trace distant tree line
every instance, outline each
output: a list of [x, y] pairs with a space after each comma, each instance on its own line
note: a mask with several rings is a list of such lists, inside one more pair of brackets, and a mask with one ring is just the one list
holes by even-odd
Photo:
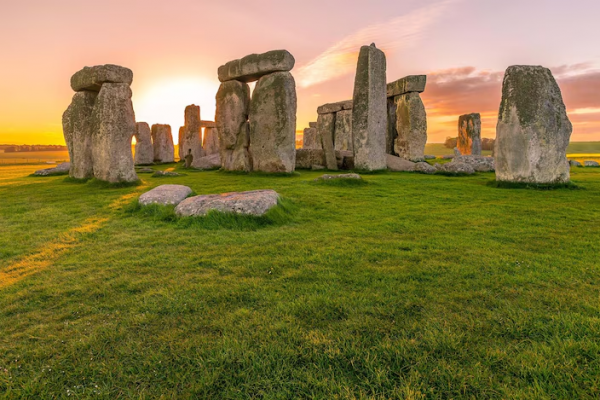
[[54, 151], [66, 151], [67, 147], [63, 145], [13, 145], [11, 146], [4, 146], [4, 153], [28, 152], [33, 152]]
[[[482, 138], [481, 140], [482, 144], [482, 150], [487, 150], [492, 151], [494, 147], [495, 141], [495, 139], [486, 138]], [[457, 143], [458, 139], [457, 137], [447, 137], [443, 145], [447, 148], [453, 149], [453, 148], [457, 147]]]

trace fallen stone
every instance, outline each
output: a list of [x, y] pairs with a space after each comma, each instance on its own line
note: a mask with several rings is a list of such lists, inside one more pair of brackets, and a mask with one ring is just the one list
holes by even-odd
[[71, 164], [70, 177], [78, 179], [88, 179], [93, 177], [93, 156], [92, 147], [93, 125], [92, 116], [94, 107], [98, 94], [97, 92], [83, 91], [75, 94], [70, 105], [64, 113], [62, 118], [63, 132], [69, 153], [69, 157]]
[[[219, 154], [219, 149], [218, 130], [214, 127], [205, 127], [203, 137], [203, 145], [204, 153], [206, 156], [215, 154]], [[220, 156], [219, 159], [220, 161]]]
[[351, 173], [349, 174], [325, 174], [315, 180], [318, 181], [323, 181], [341, 179], [358, 180], [362, 180], [362, 178], [359, 174]]
[[227, 193], [219, 194], [195, 196], [182, 201], [175, 209], [176, 214], [183, 217], [196, 216], [204, 216], [210, 211], [217, 211], [221, 212], [259, 216], [263, 215], [278, 204], [279, 196], [274, 190], [256, 190], [255, 191]]
[[295, 81], [290, 72], [276, 72], [260, 78], [255, 87], [250, 105], [249, 119], [250, 123], [250, 140], [249, 151], [252, 162], [252, 170], [275, 173], [292, 173], [295, 168], [295, 142], [297, 102]]
[[73, 90], [77, 92], [82, 91], [92, 91], [99, 92], [103, 83], [120, 83], [128, 85], [131, 85], [133, 78], [133, 72], [127, 68], [115, 65], [108, 64], [91, 67], [86, 67], [74, 74], [71, 78], [71, 86]]
[[600, 167], [600, 164], [598, 162], [589, 160], [588, 161], [584, 161], [584, 166], [587, 167]]
[[221, 84], [216, 96], [216, 109], [215, 120], [217, 127], [221, 160], [223, 169], [229, 171], [251, 171], [251, 166], [248, 150], [249, 144], [249, 128], [248, 117], [250, 102], [250, 91], [249, 86], [245, 83], [234, 81], [229, 81]]
[[408, 160], [395, 156], [387, 154], [386, 158], [387, 166], [390, 171], [399, 172], [410, 172], [414, 171], [416, 164]]
[[154, 173], [155, 171], [154, 169], [150, 168], [140, 168], [135, 170], [137, 171], [135, 172], [140, 173]]
[[387, 84], [387, 97], [389, 98], [398, 96], [413, 92], [419, 93], [424, 92], [426, 84], [426, 75], [414, 75], [412, 76], [408, 76]]
[[36, 176], [47, 176], [60, 175], [64, 175], [68, 174], [71, 167], [71, 163], [67, 162], [59, 164], [55, 167], [51, 168], [38, 170], [34, 172], [35, 177]]
[[437, 158], [436, 156], [432, 155], [424, 155], [424, 159], [427, 160], [432, 160]]
[[334, 143], [336, 151], [349, 151], [353, 152], [352, 122], [352, 110], [343, 110], [336, 113], [335, 122], [335, 130], [334, 137], [335, 135]]
[[458, 175], [471, 175], [475, 173], [474, 169], [471, 165], [461, 162], [457, 162], [453, 161], [448, 163], [442, 164], [440, 166], [438, 170], [446, 173]]
[[570, 181], [570, 169], [566, 156], [566, 152], [572, 131], [572, 125], [568, 118], [560, 89], [549, 69], [537, 66], [512, 66], [507, 69], [503, 83], [503, 94], [499, 114], [495, 147], [496, 180], [500, 181], [545, 184], [566, 183]]
[[154, 171], [153, 177], [173, 177], [184, 176], [181, 174], [176, 172], [168, 171], [156, 171], [155, 173]]
[[189, 196], [192, 192], [191, 188], [181, 185], [168, 184], [159, 186], [141, 195], [138, 201], [140, 205], [158, 204], [161, 205], [177, 205]]
[[192, 164], [192, 168], [203, 170], [208, 170], [217, 169], [221, 168], [221, 159], [219, 153], [215, 153], [207, 156], [202, 157], [199, 159], [194, 159]]
[[424, 151], [427, 140], [427, 120], [425, 108], [419, 93], [413, 92], [396, 97], [397, 110], [396, 108], [396, 121], [397, 137], [394, 146], [394, 151], [400, 157], [415, 162], [424, 161]]
[[317, 135], [321, 140], [321, 148], [323, 149], [325, 158], [325, 164], [329, 170], [337, 170], [337, 164], [335, 155], [334, 140], [336, 121], [336, 113], [330, 113], [328, 114], [319, 114], [317, 124]]
[[569, 162], [570, 166], [575, 167], [582, 167], [583, 165], [579, 161], [573, 160], [569, 160]]
[[134, 162], [135, 165], [143, 165], [152, 164], [154, 160], [154, 151], [152, 141], [151, 130], [148, 124], [144, 122], [137, 122], [136, 125], [136, 131], [135, 136], [136, 140]]
[[481, 117], [479, 113], [460, 115], [458, 125], [458, 136], [457, 145], [458, 149], [462, 155], [481, 155]]
[[317, 113], [320, 114], [336, 113], [345, 110], [351, 110], [353, 107], [353, 100], [347, 100], [339, 102], [333, 103], [329, 103], [321, 106], [317, 108]]
[[435, 167], [425, 162], [419, 162], [415, 164], [414, 168], [414, 172], [416, 172], [426, 174], [434, 174], [437, 170]]
[[356, 168], [363, 170], [382, 170], [386, 168], [386, 142], [387, 120], [386, 77], [386, 58], [384, 53], [373, 45], [363, 46], [360, 51], [357, 66], [354, 88], [352, 116], [353, 147], [355, 156], [354, 160]]
[[154, 154], [154, 161], [160, 163], [169, 163], [174, 162], [174, 147], [172, 134], [170, 125], [160, 124], [153, 124], [151, 130]]
[[218, 77], [221, 82], [235, 80], [247, 83], [255, 81], [266, 75], [277, 72], [284, 72], [291, 71], [295, 64], [295, 60], [291, 53], [286, 50], [275, 50], [260, 54], [253, 54], [246, 56], [241, 59], [231, 61], [218, 68]]
[[453, 162], [464, 163], [469, 165], [473, 167], [476, 172], [494, 172], [495, 168], [494, 157], [489, 157], [473, 155], [460, 155], [462, 156], [455, 157]]

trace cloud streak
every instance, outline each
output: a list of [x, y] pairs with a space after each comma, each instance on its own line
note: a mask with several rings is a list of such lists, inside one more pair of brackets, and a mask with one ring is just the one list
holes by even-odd
[[353, 73], [355, 70], [360, 47], [374, 42], [381, 50], [388, 51], [408, 48], [418, 43], [428, 27], [437, 21], [450, 6], [461, 0], [446, 0], [416, 10], [408, 14], [393, 19], [384, 23], [374, 24], [344, 38], [330, 47], [307, 64], [299, 68], [295, 75], [299, 86], [305, 88]]

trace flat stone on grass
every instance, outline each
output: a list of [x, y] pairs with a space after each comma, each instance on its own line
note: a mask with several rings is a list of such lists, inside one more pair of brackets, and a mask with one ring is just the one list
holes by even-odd
[[34, 175], [37, 176], [46, 176], [61, 175], [68, 174], [70, 169], [71, 164], [69, 162], [65, 162], [58, 165], [56, 167], [45, 169], [35, 171]]
[[320, 181], [324, 181], [338, 179], [363, 180], [362, 179], [362, 178], [359, 174], [352, 173], [348, 174], [325, 174], [315, 180]]
[[194, 196], [183, 201], [176, 207], [175, 211], [177, 215], [185, 217], [196, 216], [203, 216], [212, 210], [221, 212], [259, 216], [263, 215], [278, 204], [279, 197], [278, 193], [272, 190], [254, 190], [256, 191], [237, 192], [218, 194]]
[[584, 166], [587, 167], [600, 167], [600, 163], [599, 163], [595, 161], [587, 160], [589, 161], [584, 161]]
[[170, 185], [161, 185], [141, 195], [139, 199], [139, 204], [142, 205], [158, 204], [163, 205], [176, 205], [180, 203], [189, 196], [193, 191], [188, 186], [168, 184]]

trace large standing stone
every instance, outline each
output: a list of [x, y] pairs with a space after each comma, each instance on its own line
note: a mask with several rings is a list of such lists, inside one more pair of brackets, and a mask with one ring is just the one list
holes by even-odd
[[154, 160], [154, 152], [152, 142], [151, 132], [150, 128], [148, 124], [144, 122], [138, 122], [136, 125], [136, 132], [135, 137], [136, 139], [134, 165], [143, 165], [152, 164]]
[[256, 171], [271, 172], [293, 172], [295, 168], [295, 141], [297, 101], [294, 77], [288, 72], [276, 72], [260, 78], [253, 92], [249, 115], [250, 125], [250, 142], [249, 151], [252, 161], [252, 169]]
[[335, 150], [340, 151], [353, 151], [352, 123], [352, 110], [351, 109], [347, 110], [343, 110], [336, 113], [335, 132], [335, 138], [334, 142], [335, 146]]
[[326, 164], [324, 165], [331, 170], [337, 170], [337, 161], [335, 155], [334, 140], [336, 121], [336, 113], [330, 113], [326, 114], [318, 114], [317, 126], [318, 136], [321, 140], [321, 146], [324, 152]]
[[321, 141], [318, 136], [318, 132], [316, 127], [314, 128], [305, 128], [303, 135], [303, 149], [322, 149]]
[[386, 145], [386, 153], [392, 155], [396, 155], [394, 148], [394, 144], [396, 139], [398, 135], [396, 121], [396, 109], [397, 107], [394, 96], [390, 98], [387, 98], [387, 103], [388, 117], [387, 122]]
[[247, 83], [257, 80], [263, 76], [276, 72], [284, 71], [285, 72], [290, 71], [295, 66], [295, 60], [291, 53], [285, 50], [275, 50], [260, 54], [252, 54], [237, 60], [233, 60], [218, 68], [218, 77], [221, 82], [236, 80]]
[[190, 154], [192, 155], [194, 159], [201, 159], [205, 154], [202, 145], [201, 119], [200, 116], [200, 107], [195, 105], [186, 106], [185, 112], [184, 139], [184, 144], [180, 154], [182, 154], [184, 158]]
[[481, 155], [481, 117], [479, 113], [460, 115], [458, 125], [458, 138], [457, 147], [462, 155]]
[[206, 156], [219, 153], [219, 149], [218, 130], [214, 127], [204, 127], [203, 142], [203, 146], [204, 152]]
[[400, 157], [415, 162], [424, 161], [424, 155], [425, 145], [427, 141], [427, 121], [425, 107], [418, 92], [412, 92], [397, 97], [395, 100], [397, 105], [396, 112], [396, 128], [398, 136], [395, 141], [394, 148], [394, 152]]
[[183, 151], [185, 144], [185, 127], [183, 126], [179, 128], [178, 135], [178, 157], [180, 161], [185, 159], [185, 155]]
[[169, 163], [174, 162], [174, 147], [172, 134], [170, 125], [160, 124], [154, 124], [151, 129], [154, 153], [154, 161], [161, 163]]
[[93, 177], [92, 131], [93, 132], [92, 116], [93, 110], [98, 94], [97, 92], [83, 91], [75, 94], [70, 105], [63, 115], [62, 119], [63, 131], [70, 158], [70, 177], [78, 179], [87, 179]]
[[216, 107], [215, 121], [217, 126], [222, 166], [223, 170], [236, 171], [250, 171], [251, 167], [248, 150], [249, 142], [249, 128], [248, 117], [250, 101], [250, 91], [249, 86], [245, 83], [234, 81], [229, 81], [221, 84], [216, 97]]
[[386, 82], [386, 61], [385, 54], [373, 45], [361, 47], [358, 61], [354, 87], [352, 127], [356, 168], [364, 170], [381, 170], [386, 168], [386, 141], [387, 119]]
[[98, 95], [92, 116], [93, 130], [92, 141], [93, 169], [95, 178], [113, 183], [120, 182], [133, 182], [138, 180], [134, 167], [134, 163], [131, 146], [132, 139], [136, 131], [135, 116], [131, 99], [132, 93], [128, 83], [104, 83]]
[[566, 153], [572, 131], [572, 125], [568, 118], [560, 89], [550, 70], [537, 66], [512, 66], [507, 69], [504, 79], [495, 146], [495, 158], [496, 180], [501, 181], [548, 184], [570, 182], [570, 171]]
[[133, 73], [130, 69], [123, 67], [109, 64], [90, 67], [86, 67], [74, 74], [71, 78], [71, 86], [74, 91], [100, 91], [101, 87], [104, 83], [124, 83], [130, 86], [133, 80]]

